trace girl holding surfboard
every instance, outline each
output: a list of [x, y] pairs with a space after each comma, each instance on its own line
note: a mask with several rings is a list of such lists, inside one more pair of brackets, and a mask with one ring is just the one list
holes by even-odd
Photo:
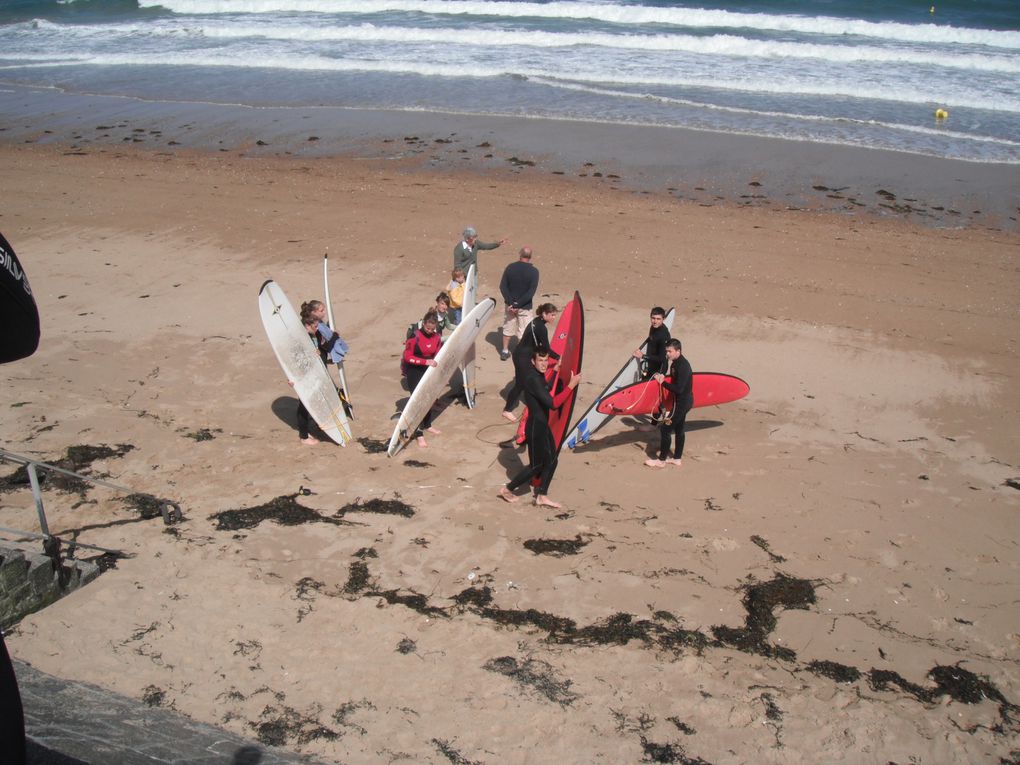
[[[402, 369], [407, 379], [409, 391], [412, 395], [428, 368], [438, 366], [435, 358], [442, 346], [441, 334], [438, 330], [438, 317], [435, 310], [430, 310], [423, 317], [420, 328], [414, 330], [411, 337], [407, 339], [402, 357]], [[442, 432], [432, 426], [432, 407], [430, 406], [415, 432], [415, 437], [420, 448], [428, 447], [423, 431], [438, 435]]]

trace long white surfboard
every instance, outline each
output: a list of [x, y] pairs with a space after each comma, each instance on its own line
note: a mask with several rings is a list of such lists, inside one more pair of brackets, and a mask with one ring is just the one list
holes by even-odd
[[395, 456], [413, 436], [416, 429], [439, 396], [467, 352], [473, 347], [475, 340], [495, 310], [496, 302], [492, 297], [486, 298], [469, 313], [462, 316], [462, 320], [443, 344], [435, 359], [437, 365], [429, 367], [405, 406], [395, 427], [388, 446], [388, 456]]
[[[351, 400], [350, 389], [347, 382], [345, 371], [344, 362], [341, 362], [336, 365], [340, 386], [340, 394], [343, 401], [346, 405], [345, 409], [351, 420], [354, 419], [353, 405]], [[324, 299], [327, 312], [327, 322], [329, 327], [335, 331], [334, 315], [332, 309], [328, 270], [328, 252], [324, 256], [323, 268], [324, 288]]]
[[[571, 449], [584, 444], [609, 420], [612, 415], [599, 413], [596, 408], [603, 398], [630, 384], [640, 380], [640, 361], [632, 355], [613, 379], [599, 395], [589, 409], [584, 412], [563, 441]], [[675, 309], [671, 308], [666, 315], [663, 324], [671, 332], [675, 316]], [[639, 346], [642, 351], [646, 349], [647, 339]]]
[[[459, 366], [461, 370], [466, 403], [469, 408], [474, 408], [476, 390], [475, 367], [476, 344], [473, 340]], [[466, 276], [464, 296], [462, 306], [462, 320], [474, 309], [476, 302], [477, 285], [475, 264], [471, 264]]]
[[332, 440], [344, 447], [351, 439], [351, 430], [336, 389], [313, 341], [306, 331], [298, 315], [282, 290], [274, 281], [268, 280], [261, 287], [259, 293], [259, 308], [263, 324], [273, 350], [288, 380], [293, 382], [295, 391], [313, 419]]

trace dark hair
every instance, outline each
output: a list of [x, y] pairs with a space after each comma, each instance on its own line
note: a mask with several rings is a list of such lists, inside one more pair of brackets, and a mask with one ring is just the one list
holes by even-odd
[[558, 308], [554, 304], [550, 303], [545, 303], [538, 306], [537, 313], [540, 316], [547, 313], [558, 313]]
[[451, 302], [450, 295], [445, 291], [440, 293], [435, 298], [436, 302], [445, 302], [449, 308]]
[[302, 323], [308, 323], [313, 320], [311, 316], [312, 312], [318, 309], [324, 305], [320, 300], [312, 300], [311, 301], [303, 302], [300, 311], [300, 316]]
[[429, 309], [424, 315], [421, 322], [422, 327], [424, 328], [424, 325], [430, 321], [438, 325], [439, 321], [437, 312], [433, 309]]
[[661, 306], [657, 306], [652, 308], [650, 312], [650, 316], [661, 316], [665, 318], [666, 312]]
[[549, 349], [546, 348], [536, 347], [532, 354], [532, 360], [542, 357], [548, 357], [551, 355]]
[[671, 348], [679, 352], [682, 352], [682, 345], [681, 341], [677, 338], [672, 338], [665, 344], [667, 349]]

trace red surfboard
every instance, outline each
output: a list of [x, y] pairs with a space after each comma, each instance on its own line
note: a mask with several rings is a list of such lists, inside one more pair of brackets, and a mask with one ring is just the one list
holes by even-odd
[[[600, 413], [614, 415], [649, 415], [657, 413], [662, 408], [672, 408], [672, 395], [662, 389], [659, 383], [649, 380], [628, 385], [603, 398], [598, 404], [597, 409]], [[718, 373], [696, 372], [693, 376], [693, 388], [694, 408], [727, 403], [741, 399], [749, 393], [749, 386], [743, 379], [730, 375]]]
[[[550, 337], [550, 348], [561, 357], [554, 371], [547, 373], [547, 381], [551, 382], [550, 389], [555, 394], [568, 384], [572, 373], [580, 373], [583, 348], [584, 328], [583, 305], [579, 293], [575, 291], [573, 299], [564, 306], [561, 312], [554, 331]], [[576, 397], [576, 386], [568, 398], [561, 406], [550, 411], [549, 422], [557, 452], [561, 447], [568, 429]], [[516, 441], [519, 445], [525, 441], [524, 433], [527, 417], [526, 408], [519, 422]]]

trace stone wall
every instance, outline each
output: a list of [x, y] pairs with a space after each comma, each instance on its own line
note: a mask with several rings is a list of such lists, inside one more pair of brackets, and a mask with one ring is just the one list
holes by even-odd
[[27, 615], [48, 606], [66, 594], [94, 580], [101, 573], [98, 565], [91, 562], [71, 560], [64, 560], [61, 566], [55, 566], [53, 560], [42, 553], [4, 545], [0, 545], [0, 628], [8, 629]]

